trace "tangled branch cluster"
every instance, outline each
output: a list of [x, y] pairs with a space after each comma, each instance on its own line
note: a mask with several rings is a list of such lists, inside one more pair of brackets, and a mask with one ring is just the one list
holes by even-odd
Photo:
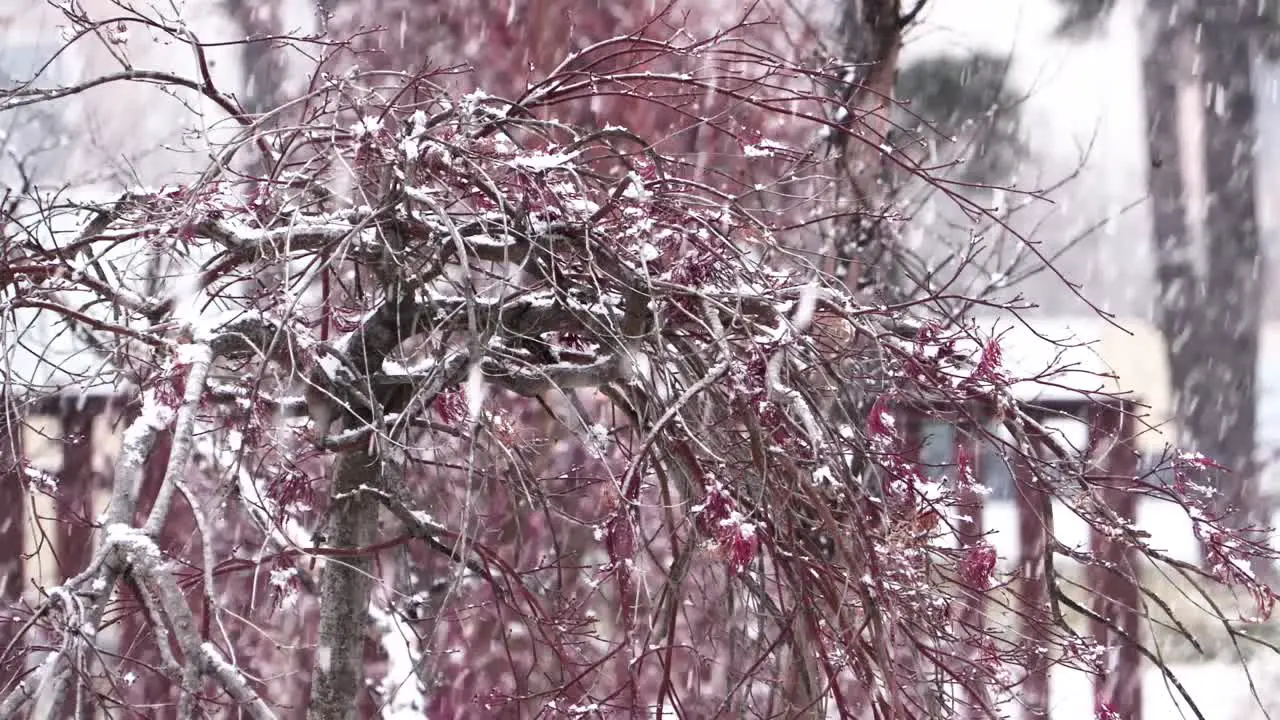
[[[623, 37], [578, 52], [515, 100], [443, 91], [437, 74], [327, 69], [287, 113], [245, 117], [199, 179], [98, 204], [67, 233], [56, 197], [10, 219], [2, 279], [9, 314], [36, 311], [64, 318], [99, 360], [93, 380], [123, 388], [132, 405], [94, 560], [48, 593], [2, 660], [41, 659], [6, 688], [2, 717], [34, 701], [46, 718], [86, 697], [107, 705], [174, 701], [180, 717], [238, 709], [261, 719], [301, 711], [337, 718], [381, 708], [387, 717], [489, 717], [498, 712], [582, 717], [660, 709], [690, 717], [749, 717], [836, 709], [845, 716], [948, 717], [979, 696], [1012, 693], [1029, 658], [1047, 653], [1095, 670], [1103, 654], [1056, 613], [1043, 616], [1052, 647], [1035, 647], [965, 622], [964, 606], [1005, 597], [990, 545], [948, 546], [974, 480], [963, 455], [943, 483], [926, 477], [902, 409], [957, 419], [994, 406], [1014, 437], [1005, 457], [1032, 465], [1036, 482], [1146, 557], [1167, 562], [1100, 502], [1085, 459], [1039, 455], [1044, 431], [1014, 400], [997, 344], [931, 310], [937, 295], [886, 307], [820, 274], [809, 256], [823, 225], [848, 221], [849, 210], [826, 205], [831, 169], [821, 150], [831, 132], [874, 147], [825, 89], [839, 73], [791, 63], [725, 33], [694, 41]], [[747, 169], [695, 179], [695, 163], [621, 127], [581, 128], [559, 120], [561, 107], [616, 95], [656, 104], [726, 134], [729, 125], [698, 113], [708, 93], [736, 109], [785, 117], [803, 146], [752, 138], [734, 162]], [[1272, 598], [1239, 564], [1266, 548], [1222, 541], [1216, 575]], [[661, 73], [651, 63], [696, 57], [696, 73]], [[26, 87], [4, 102], [33, 102], [41, 91]], [[158, 456], [165, 469], [149, 482], [143, 469]], [[108, 619], [125, 627], [105, 651]], [[1230, 534], [1203, 514], [1209, 533]]]

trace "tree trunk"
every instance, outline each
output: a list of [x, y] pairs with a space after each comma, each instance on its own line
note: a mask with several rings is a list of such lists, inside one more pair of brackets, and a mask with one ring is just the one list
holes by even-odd
[[1242, 509], [1235, 524], [1244, 525], [1257, 518], [1256, 470], [1254, 460], [1256, 413], [1256, 375], [1261, 309], [1262, 260], [1256, 216], [1255, 177], [1257, 133], [1252, 75], [1252, 43], [1248, 42], [1247, 12], [1233, 6], [1230, 10], [1206, 13], [1201, 42], [1203, 81], [1206, 91], [1205, 136], [1207, 200], [1206, 234], [1209, 244], [1206, 279], [1207, 296], [1212, 302], [1202, 304], [1208, 333], [1205, 360], [1197, 369], [1196, 388], [1203, 392], [1189, 418], [1189, 430], [1202, 446], [1204, 452], [1232, 470], [1221, 495], [1222, 505]]
[[[832, 147], [839, 155], [838, 179], [842, 210], [850, 214], [831, 229], [831, 235], [823, 240], [824, 270], [846, 286], [851, 293], [870, 296], [886, 303], [896, 301], [901, 284], [889, 247], [895, 242], [894, 226], [883, 219], [892, 192], [884, 177], [884, 148], [888, 147], [893, 96], [903, 23], [900, 0], [843, 0], [839, 31], [845, 69], [840, 93], [843, 115], [840, 120], [850, 133], [837, 135]], [[848, 384], [830, 412], [851, 422], [861, 422], [870, 407], [871, 397]]]
[[[1237, 507], [1255, 505], [1253, 452], [1255, 431], [1255, 395], [1259, 329], [1261, 260], [1254, 193], [1256, 130], [1248, 29], [1239, 9], [1227, 16], [1205, 1], [1197, 14], [1175, 11], [1174, 0], [1149, 0], [1145, 13], [1144, 90], [1148, 113], [1153, 232], [1159, 293], [1155, 315], [1168, 347], [1174, 414], [1180, 425], [1179, 445], [1202, 453], [1234, 471], [1221, 487], [1223, 504]], [[1194, 184], [1203, 189], [1204, 225], [1200, 226], [1188, 218], [1187, 188]]]
[[1196, 169], [1187, 164], [1195, 160], [1184, 155], [1183, 136], [1191, 129], [1187, 118], [1179, 118], [1181, 94], [1190, 90], [1191, 50], [1186, 29], [1169, 21], [1174, 0], [1149, 0], [1144, 16], [1143, 85], [1148, 127], [1149, 172], [1148, 179], [1156, 270], [1159, 293], [1155, 306], [1156, 319], [1167, 344], [1174, 417], [1179, 419], [1182, 444], [1195, 444], [1191, 431], [1197, 394], [1190, 382], [1194, 369], [1202, 363], [1201, 352], [1208, 346], [1201, 337], [1206, 329], [1200, 312], [1204, 306], [1198, 255], [1187, 217], [1183, 172]]
[[900, 0], [845, 0], [840, 31], [848, 82], [844, 98], [849, 114], [846, 120], [862, 141], [844, 137], [844, 180], [855, 217], [848, 228], [841, 231], [836, 244], [834, 274], [853, 291], [886, 292], [893, 279], [882, 274], [894, 263], [881, 262], [888, 244], [892, 242], [891, 226], [882, 220], [889, 189], [883, 178], [884, 148], [888, 147], [893, 97], [903, 22]]
[[[364, 690], [364, 646], [372, 584], [372, 558], [364, 553], [330, 558], [325, 563], [322, 578], [321, 624], [313, 679], [309, 717], [315, 720], [356, 720], [359, 696]], [[362, 486], [381, 488], [381, 463], [367, 451], [359, 450], [343, 453], [336, 463], [327, 530], [327, 545], [336, 549], [352, 549], [370, 546], [375, 540], [379, 506], [376, 496], [359, 491]]]

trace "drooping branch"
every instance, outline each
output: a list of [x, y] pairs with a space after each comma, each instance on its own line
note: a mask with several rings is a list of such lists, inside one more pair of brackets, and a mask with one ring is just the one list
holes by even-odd
[[[37, 714], [57, 717], [73, 675], [81, 665], [81, 657], [90, 647], [118, 582], [144, 556], [160, 557], [153, 543], [168, 516], [169, 505], [189, 462], [192, 436], [208, 372], [213, 361], [212, 347], [234, 349], [241, 342], [215, 332], [206, 335], [205, 344], [179, 348], [178, 363], [189, 362], [185, 393], [176, 409], [168, 406], [151, 390], [143, 396], [140, 416], [125, 430], [111, 503], [105, 516], [105, 538], [87, 568], [64, 584], [64, 591], [51, 593], [51, 597], [74, 596], [84, 599], [72, 605], [61, 603], [62, 612], [73, 613], [77, 622], [68, 627], [68, 643], [52, 654], [29, 681], [25, 681], [0, 702], [0, 717], [12, 717], [29, 699], [38, 698]], [[157, 434], [175, 424], [171, 456], [159, 496], [143, 529], [133, 530], [146, 459], [155, 443]], [[196, 670], [202, 671], [204, 650], [190, 656]], [[177, 601], [186, 609], [185, 601], [179, 593]], [[206, 548], [212, 538], [204, 537]]]

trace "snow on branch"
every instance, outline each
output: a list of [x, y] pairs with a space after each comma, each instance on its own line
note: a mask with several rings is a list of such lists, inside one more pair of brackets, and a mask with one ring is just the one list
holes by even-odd
[[[176, 696], [180, 716], [217, 712], [206, 680], [256, 719], [306, 706], [317, 717], [354, 717], [372, 686], [387, 717], [610, 712], [641, 714], [676, 705], [691, 717], [771, 715], [786, 707], [893, 718], [963, 716], [1045, 658], [1092, 671], [1105, 651], [1078, 635], [1060, 611], [1061, 559], [1108, 568], [1137, 584], [1140, 573], [1055, 539], [1052, 503], [1060, 502], [1132, 558], [1169, 565], [1108, 501], [1128, 491], [1171, 498], [1191, 511], [1212, 552], [1212, 568], [1198, 575], [1247, 589], [1265, 613], [1275, 599], [1249, 564], [1273, 553], [1202, 512], [1185, 458], [1173, 487], [1098, 468], [1132, 440], [1117, 427], [1085, 457], [1049, 437], [1041, 400], [1112, 418], [1109, 392], [1030, 393], [1063, 377], [975, 323], [963, 309], [997, 302], [922, 282], [898, 298], [855, 289], [827, 273], [826, 240], [879, 212], [834, 191], [847, 162], [817, 151], [831, 134], [880, 153], [876, 134], [835, 90], [846, 86], [839, 63], [796, 63], [758, 39], [767, 26], [745, 19], [730, 30], [696, 34], [664, 12], [620, 36], [613, 25], [577, 50], [511, 72], [529, 82], [507, 94], [457, 87], [466, 77], [449, 70], [370, 69], [359, 42], [312, 41], [322, 62], [304, 97], [250, 118], [208, 80], [132, 70], [57, 90], [27, 86], [0, 99], [21, 106], [126, 81], [200, 91], [238, 125], [200, 174], [86, 203], [35, 193], [4, 227], [0, 306], [13, 337], [26, 325], [47, 330], [36, 353], [63, 374], [13, 383], [51, 394], [97, 383], [128, 388], [122, 443], [106, 511], [92, 523], [104, 540], [22, 632], [72, 638], [0, 701], [0, 716], [68, 695], [100, 629], [118, 610], [148, 632], [126, 629], [130, 658], [103, 660], [110, 701], [128, 705]], [[1020, 577], [1001, 569], [993, 547], [966, 528], [983, 482], [967, 455], [974, 447], [1015, 469], [1017, 484], [1040, 501]], [[1014, 643], [963, 608], [1009, 602], [1038, 632]], [[928, 467], [921, 451], [924, 420], [958, 427], [953, 459]], [[981, 215], [904, 151], [883, 161]], [[127, 19], [183, 43], [199, 61], [205, 48], [173, 22]], [[164, 669], [136, 687], [119, 679], [125, 663]], [[530, 2], [530, 26], [560, 13]]]

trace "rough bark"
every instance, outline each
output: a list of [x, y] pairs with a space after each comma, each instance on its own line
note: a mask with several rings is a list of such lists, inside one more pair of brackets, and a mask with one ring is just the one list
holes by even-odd
[[1190, 48], [1186, 42], [1186, 28], [1169, 22], [1174, 0], [1150, 0], [1144, 14], [1143, 87], [1148, 129], [1149, 170], [1148, 184], [1159, 296], [1155, 304], [1155, 316], [1167, 343], [1175, 417], [1182, 418], [1192, 417], [1194, 392], [1189, 382], [1194, 369], [1200, 362], [1196, 352], [1206, 344], [1199, 338], [1205, 329], [1198, 321], [1199, 309], [1204, 306], [1197, 254], [1187, 218], [1183, 177], [1182, 133], [1187, 125], [1179, 120], [1179, 90], [1189, 82], [1190, 62], [1183, 54]]
[[1233, 471], [1222, 489], [1223, 505], [1249, 510], [1239, 518], [1243, 524], [1256, 504], [1254, 454], [1256, 418], [1256, 373], [1261, 311], [1262, 260], [1255, 197], [1257, 127], [1252, 75], [1253, 47], [1246, 28], [1254, 11], [1233, 3], [1209, 2], [1218, 6], [1205, 13], [1201, 42], [1203, 82], [1206, 89], [1205, 138], [1207, 197], [1206, 233], [1209, 244], [1206, 273], [1206, 294], [1213, 302], [1203, 304], [1204, 322], [1209, 341], [1191, 387], [1197, 392], [1187, 428], [1205, 452]]
[[[1251, 57], [1274, 39], [1267, 18], [1274, 12], [1267, 3], [1241, 3], [1234, 0], [1147, 0], [1144, 6], [1142, 64], [1150, 160], [1149, 182], [1158, 295], [1155, 305], [1156, 320], [1166, 340], [1174, 414], [1179, 423], [1179, 443], [1233, 470], [1223, 486], [1223, 506], [1256, 507], [1256, 469], [1254, 465], [1256, 382], [1262, 267], [1255, 199], [1255, 155], [1257, 136]], [[1096, 29], [1116, 3], [1090, 0], [1063, 0], [1068, 12], [1058, 31], [1071, 36]], [[1199, 188], [1206, 197], [1192, 197]]]
[[[321, 584], [321, 621], [312, 688], [309, 717], [319, 720], [355, 719], [364, 685], [364, 649], [373, 581], [371, 556], [358, 552], [330, 559], [324, 566]], [[374, 454], [368, 444], [340, 454], [335, 464], [324, 544], [336, 549], [353, 550], [373, 544], [377, 533], [379, 493], [386, 489], [384, 467], [389, 459]], [[418, 319], [418, 307], [409, 297], [401, 297], [385, 302], [349, 340], [342, 352], [354, 377], [363, 380], [381, 368], [384, 359], [413, 332]], [[348, 412], [344, 425], [351, 428], [362, 421]]]
[[[317, 720], [355, 719], [358, 698], [364, 687], [364, 647], [372, 582], [372, 556], [357, 553], [349, 557], [331, 559], [325, 565], [322, 578], [321, 623], [312, 690], [312, 700], [309, 716]], [[376, 533], [378, 514], [377, 495], [359, 491], [362, 486], [381, 488], [380, 462], [365, 450], [341, 454], [335, 468], [327, 537], [327, 544], [335, 548], [351, 549], [371, 545]]]
[[846, 138], [842, 147], [848, 196], [862, 214], [836, 240], [834, 274], [852, 290], [883, 290], [889, 278], [872, 272], [873, 267], [881, 272], [886, 264], [880, 262], [891, 239], [889, 225], [883, 219], [889, 188], [883, 181], [883, 149], [889, 141], [893, 95], [903, 23], [900, 0], [845, 0], [840, 29], [848, 82], [845, 98], [850, 116], [847, 120], [867, 142], [856, 142]]

